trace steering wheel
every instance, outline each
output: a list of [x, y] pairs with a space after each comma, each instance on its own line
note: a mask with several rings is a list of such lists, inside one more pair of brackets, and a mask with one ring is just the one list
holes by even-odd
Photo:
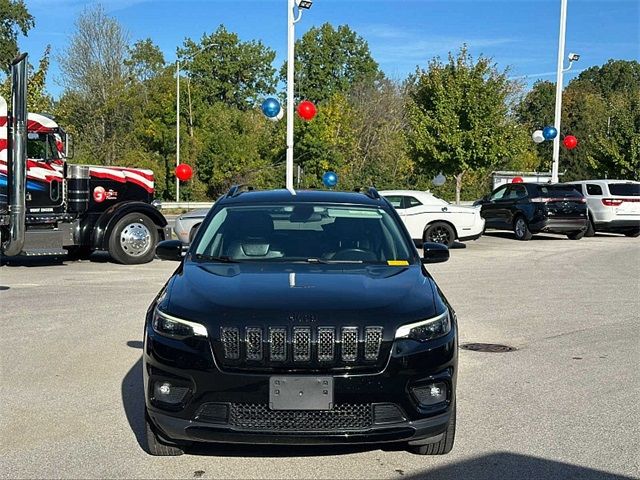
[[366, 250], [358, 248], [349, 248], [338, 251], [331, 259], [336, 260], [373, 261], [377, 260], [376, 256], [373, 252]]

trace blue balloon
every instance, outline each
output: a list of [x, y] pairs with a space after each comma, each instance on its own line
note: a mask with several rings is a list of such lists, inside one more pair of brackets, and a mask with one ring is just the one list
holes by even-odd
[[338, 182], [338, 177], [336, 173], [332, 171], [329, 171], [324, 174], [322, 179], [323, 183], [326, 187], [331, 188], [336, 186]]
[[269, 118], [275, 118], [279, 114], [281, 110], [281, 106], [278, 100], [274, 98], [267, 98], [262, 104], [262, 111], [265, 116]]
[[553, 140], [557, 136], [558, 132], [556, 128], [552, 126], [546, 126], [543, 131], [543, 135], [546, 140]]

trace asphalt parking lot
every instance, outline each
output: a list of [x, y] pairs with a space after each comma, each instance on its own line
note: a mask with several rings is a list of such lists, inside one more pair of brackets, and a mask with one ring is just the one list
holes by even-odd
[[491, 234], [452, 251], [452, 261], [429, 268], [458, 313], [461, 342], [499, 343], [517, 348], [511, 353], [489, 353], [461, 350], [458, 392], [458, 428], [454, 452], [444, 457], [421, 457], [391, 448], [267, 448], [260, 446], [199, 448], [181, 457], [150, 457], [143, 449], [143, 396], [141, 388], [141, 339], [144, 311], [177, 264], [157, 260], [141, 267], [110, 264], [100, 255], [88, 261], [48, 265], [19, 264], [0, 267], [0, 347], [1, 369], [0, 400], [0, 478], [283, 478], [524, 479], [593, 479], [640, 478], [640, 341], [640, 239], [602, 235], [577, 241], [550, 235], [535, 236], [531, 242], [517, 242], [507, 233]]

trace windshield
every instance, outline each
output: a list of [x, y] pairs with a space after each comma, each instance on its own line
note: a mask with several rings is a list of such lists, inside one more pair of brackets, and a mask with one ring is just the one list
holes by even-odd
[[60, 158], [55, 139], [53, 135], [49, 134], [37, 133], [31, 132], [28, 134], [27, 147], [27, 155], [29, 159], [47, 160], [58, 159]]
[[384, 210], [376, 208], [339, 206], [333, 205], [286, 204], [282, 205], [263, 205], [226, 207], [217, 212], [207, 225], [195, 248], [196, 258], [207, 260], [230, 261], [279, 261], [283, 262], [298, 261], [313, 263], [367, 263], [410, 262], [413, 254], [394, 219]]

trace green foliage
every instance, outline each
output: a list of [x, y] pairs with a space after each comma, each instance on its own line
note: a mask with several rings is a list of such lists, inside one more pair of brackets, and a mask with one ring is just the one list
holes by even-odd
[[211, 35], [204, 35], [198, 44], [190, 39], [185, 40], [183, 49], [179, 49], [183, 70], [188, 73], [194, 89], [198, 90], [201, 100], [208, 104], [219, 102], [241, 109], [254, 108], [263, 96], [275, 92], [275, 70], [271, 65], [275, 58], [275, 52], [258, 41], [241, 42], [237, 34], [229, 32], [222, 25]]
[[8, 73], [8, 67], [11, 61], [18, 53], [18, 44], [17, 44], [18, 32], [26, 36], [30, 30], [34, 27], [35, 23], [34, 19], [28, 11], [26, 6], [23, 0], [0, 0], [0, 71]]
[[[336, 30], [330, 23], [326, 23], [319, 27], [315, 27], [306, 32], [301, 39], [296, 41], [295, 61], [296, 99], [305, 98], [317, 102], [330, 99], [336, 93], [348, 93], [354, 85], [361, 83], [371, 83], [382, 78], [383, 76], [376, 61], [372, 57], [367, 42], [346, 25], [339, 26]], [[281, 70], [281, 79], [286, 82], [286, 72], [287, 68], [286, 63]]]
[[510, 97], [517, 92], [517, 84], [508, 80], [506, 73], [498, 71], [489, 58], [481, 57], [475, 63], [464, 46], [455, 58], [451, 53], [446, 64], [437, 59], [432, 60], [426, 70], [418, 70], [412, 82], [408, 105], [408, 114], [410, 129], [406, 137], [410, 154], [422, 174], [433, 175], [439, 172], [457, 178], [456, 200], [459, 200], [463, 177], [468, 171], [489, 170], [511, 158], [516, 158], [523, 153], [518, 148], [521, 144], [515, 141], [520, 128], [508, 114]]
[[82, 139], [81, 158], [92, 163], [112, 165], [121, 157], [126, 146], [126, 136], [122, 133], [130, 131], [132, 123], [131, 110], [126, 102], [128, 78], [125, 63], [128, 51], [128, 37], [118, 21], [106, 14], [102, 6], [97, 6], [85, 9], [76, 21], [76, 30], [65, 53], [59, 59], [61, 66], [65, 73], [64, 80], [66, 90], [60, 101], [63, 124], [73, 125], [77, 137]]

